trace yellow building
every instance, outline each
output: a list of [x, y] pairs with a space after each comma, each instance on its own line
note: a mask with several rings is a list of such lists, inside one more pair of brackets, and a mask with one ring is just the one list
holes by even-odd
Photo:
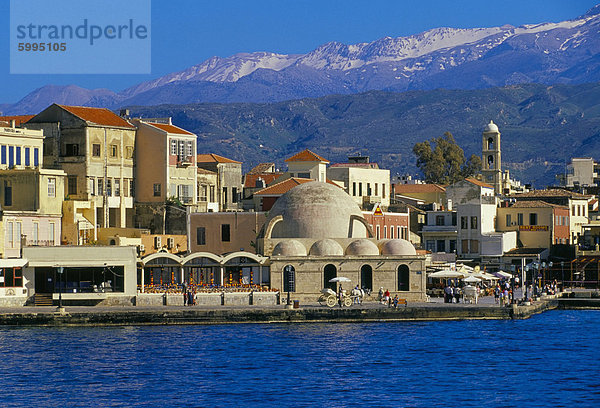
[[[65, 196], [68, 201], [90, 201], [93, 209], [86, 208], [85, 215], [81, 214], [93, 227], [127, 227], [133, 225], [134, 165], [133, 159], [136, 131], [135, 127], [125, 120], [107, 109], [94, 108], [53, 104], [27, 122], [24, 126], [31, 129], [42, 129], [44, 133], [44, 150], [43, 161], [45, 167], [63, 169], [67, 174]], [[94, 230], [93, 239], [97, 237]], [[88, 215], [93, 213], [93, 218]]]

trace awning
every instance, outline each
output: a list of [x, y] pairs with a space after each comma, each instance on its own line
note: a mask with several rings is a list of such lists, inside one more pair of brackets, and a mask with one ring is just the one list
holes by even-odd
[[0, 268], [21, 268], [28, 264], [28, 260], [26, 259], [18, 258], [20, 259], [0, 259]]

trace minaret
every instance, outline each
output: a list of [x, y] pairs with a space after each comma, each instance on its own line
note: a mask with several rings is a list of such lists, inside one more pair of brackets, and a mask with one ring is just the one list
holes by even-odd
[[502, 181], [501, 158], [500, 133], [497, 125], [490, 120], [490, 123], [484, 128], [482, 139], [482, 171], [483, 181], [493, 186], [496, 195], [502, 194]]

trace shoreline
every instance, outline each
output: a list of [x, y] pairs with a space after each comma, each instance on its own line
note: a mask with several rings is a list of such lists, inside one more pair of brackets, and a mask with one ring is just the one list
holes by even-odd
[[483, 320], [521, 320], [549, 310], [582, 310], [586, 309], [600, 310], [600, 299], [551, 298], [542, 299], [530, 305], [512, 305], [508, 306], [459, 304], [447, 305], [442, 303], [434, 304], [414, 304], [396, 309], [392, 309], [374, 304], [364, 306], [338, 309], [311, 305], [296, 309], [288, 309], [283, 305], [268, 307], [223, 307], [219, 308], [197, 307], [108, 307], [104, 308], [79, 306], [66, 307], [64, 313], [58, 313], [56, 307], [24, 307], [11, 309], [7, 308], [0, 310], [0, 326], [12, 327], [35, 326], [49, 327], [58, 326], [116, 326], [250, 324], [307, 323], [365, 323], [388, 322], [430, 321]]

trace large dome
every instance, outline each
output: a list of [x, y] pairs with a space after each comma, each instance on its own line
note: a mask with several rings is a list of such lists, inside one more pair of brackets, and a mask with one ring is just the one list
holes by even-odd
[[272, 256], [306, 256], [307, 252], [306, 248], [303, 244], [298, 241], [294, 240], [286, 240], [278, 243], [274, 248], [272, 252]]
[[276, 217], [282, 216], [282, 220], [274, 224], [270, 238], [315, 238], [319, 239], [330, 238], [363, 238], [367, 237], [366, 227], [359, 221], [351, 219], [356, 216], [362, 219], [362, 214], [358, 205], [343, 189], [334, 185], [315, 181], [298, 185], [279, 198], [269, 212], [267, 224]]
[[315, 256], [342, 256], [344, 251], [343, 250], [339, 243], [334, 240], [330, 239], [324, 239], [314, 243], [309, 250], [309, 254]]

